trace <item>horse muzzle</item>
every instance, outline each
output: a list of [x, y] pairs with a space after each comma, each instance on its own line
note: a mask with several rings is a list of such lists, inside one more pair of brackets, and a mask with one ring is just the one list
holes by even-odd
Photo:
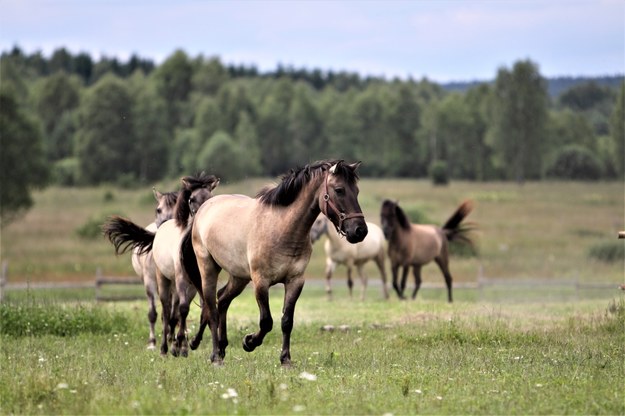
[[356, 218], [351, 221], [345, 223], [345, 235], [348, 242], [353, 244], [358, 243], [364, 240], [368, 233], [368, 228], [365, 221], [361, 218]]

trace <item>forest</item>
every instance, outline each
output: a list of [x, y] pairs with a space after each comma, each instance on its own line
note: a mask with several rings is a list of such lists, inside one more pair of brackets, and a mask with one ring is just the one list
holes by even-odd
[[83, 186], [107, 183], [128, 187], [202, 171], [217, 175], [226, 183], [247, 177], [280, 175], [290, 169], [319, 159], [334, 158], [363, 161], [360, 175], [370, 177], [428, 177], [440, 183], [458, 179], [476, 181], [507, 180], [520, 181], [549, 179], [600, 180], [623, 178], [625, 149], [624, 116], [625, 84], [621, 75], [579, 80], [562, 78], [551, 82], [540, 74], [539, 64], [528, 59], [516, 61], [512, 67], [494, 68], [493, 81], [446, 85], [427, 80], [363, 77], [354, 73], [278, 66], [275, 71], [260, 73], [254, 66], [226, 65], [216, 56], [190, 56], [183, 50], [176, 50], [160, 64], [134, 55], [127, 62], [105, 57], [96, 60], [86, 53], [73, 54], [61, 46], [48, 58], [39, 53], [26, 54], [17, 45], [0, 56], [0, 101], [2, 222], [31, 203], [28, 190], [48, 185]]

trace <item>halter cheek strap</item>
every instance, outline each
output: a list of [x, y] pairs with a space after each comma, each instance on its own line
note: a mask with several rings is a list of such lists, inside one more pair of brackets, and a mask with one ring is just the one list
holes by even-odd
[[342, 229], [343, 222], [348, 219], [361, 217], [364, 218], [364, 213], [355, 213], [347, 214], [344, 212], [339, 210], [330, 198], [328, 190], [328, 183], [329, 173], [327, 173], [325, 178], [324, 191], [323, 199], [325, 203], [322, 207], [322, 212], [325, 216], [329, 218], [329, 212], [328, 208], [330, 208], [337, 214], [339, 221], [338, 225], [333, 223], [339, 235], [344, 236], [348, 235]]

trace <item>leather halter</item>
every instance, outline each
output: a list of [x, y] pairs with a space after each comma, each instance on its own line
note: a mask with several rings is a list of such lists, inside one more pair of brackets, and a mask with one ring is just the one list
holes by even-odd
[[347, 235], [342, 229], [343, 222], [348, 219], [361, 217], [364, 218], [364, 213], [355, 213], [347, 214], [344, 212], [339, 210], [330, 198], [328, 190], [328, 179], [331, 172], [327, 172], [324, 183], [324, 191], [323, 200], [325, 201], [325, 205], [321, 207], [322, 212], [326, 217], [330, 218], [328, 208], [330, 208], [337, 214], [339, 221], [338, 226], [332, 222], [336, 229], [338, 234], [343, 237]]

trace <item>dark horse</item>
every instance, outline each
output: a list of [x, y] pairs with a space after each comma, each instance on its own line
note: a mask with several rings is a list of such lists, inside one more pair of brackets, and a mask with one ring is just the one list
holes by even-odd
[[[304, 284], [304, 271], [310, 259], [312, 246], [309, 234], [312, 226], [319, 213], [323, 212], [351, 244], [362, 241], [367, 234], [367, 227], [357, 199], [358, 191], [356, 170], [360, 163], [348, 164], [341, 161], [321, 161], [290, 172], [277, 186], [263, 189], [253, 198], [241, 195], [218, 195], [206, 202], [195, 215], [192, 228], [184, 237], [181, 248], [183, 266], [203, 297], [201, 326], [198, 333], [189, 346], [193, 349], [199, 345], [204, 329], [208, 325], [211, 331], [213, 348], [210, 359], [216, 365], [222, 365], [227, 345], [227, 311], [232, 300], [241, 293], [251, 279], [260, 313], [259, 332], [244, 336], [243, 349], [249, 353], [261, 345], [266, 334], [272, 330], [273, 322], [269, 305], [269, 288], [278, 283], [284, 284], [285, 292], [281, 326], [283, 337], [280, 360], [283, 367], [291, 364], [290, 341], [295, 306]], [[218, 275], [222, 269], [231, 274], [228, 283], [217, 292]]]
[[[390, 259], [393, 278], [393, 287], [401, 299], [405, 299], [404, 292], [409, 269], [412, 265], [415, 281], [415, 286], [412, 296], [414, 300], [421, 285], [421, 268], [432, 260], [436, 262], [443, 274], [446, 283], [448, 295], [448, 301], [452, 303], [452, 276], [449, 270], [449, 252], [448, 241], [458, 241], [473, 245], [469, 232], [473, 227], [461, 226], [462, 220], [472, 211], [472, 201], [464, 201], [448, 220], [443, 227], [432, 225], [412, 224], [404, 212], [395, 201], [386, 200], [382, 202], [381, 213], [381, 223], [384, 234], [388, 241], [388, 254]], [[399, 266], [403, 267], [401, 283], [397, 284]]]

